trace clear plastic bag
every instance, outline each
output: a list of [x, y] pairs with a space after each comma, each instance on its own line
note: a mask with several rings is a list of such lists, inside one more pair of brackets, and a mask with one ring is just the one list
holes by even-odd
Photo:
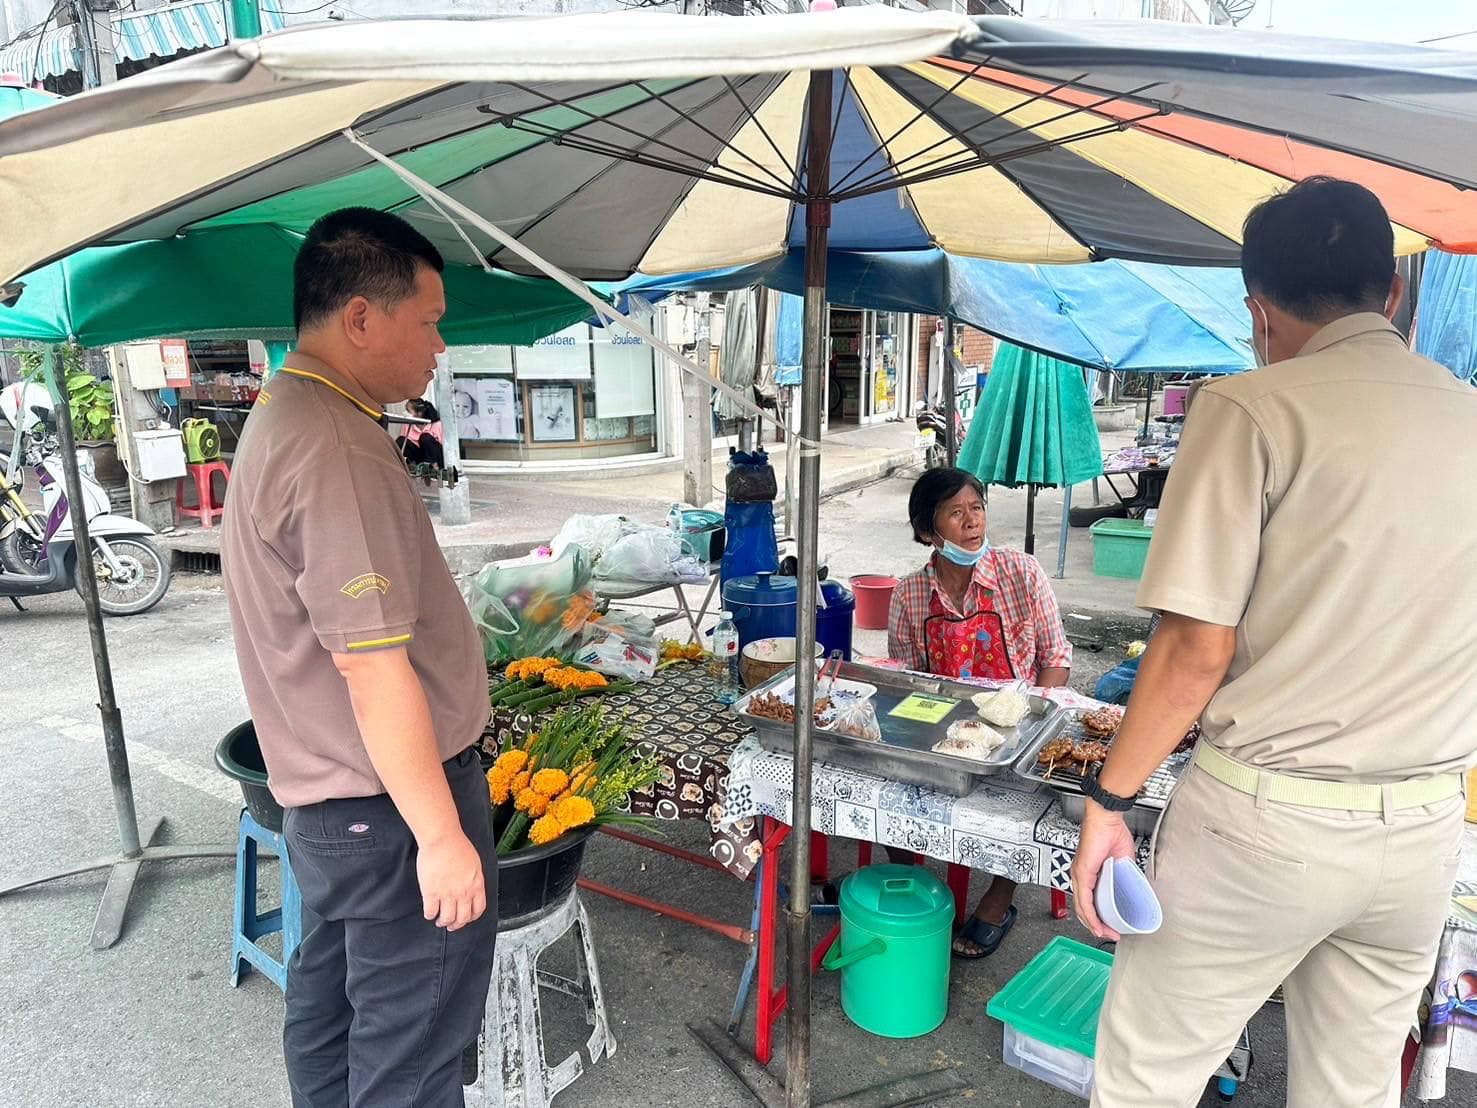
[[486, 659], [495, 664], [520, 658], [562, 653], [576, 643], [587, 619], [597, 606], [593, 590], [588, 587], [591, 574], [588, 554], [576, 544], [554, 558], [488, 563], [466, 587], [466, 601], [482, 637]]
[[865, 741], [882, 742], [882, 734], [876, 710], [870, 699], [856, 699], [848, 698], [832, 705], [829, 715], [821, 720], [822, 726], [829, 730], [840, 732]]
[[608, 676], [630, 680], [640, 680], [651, 677], [655, 673], [660, 657], [660, 643], [654, 638], [643, 638], [618, 627], [608, 627], [602, 622], [587, 623], [583, 636], [583, 643], [575, 655], [575, 661]]
[[680, 537], [665, 528], [644, 528], [622, 538], [606, 552], [597, 565], [596, 576], [603, 580], [644, 584], [656, 584], [704, 580], [708, 575], [707, 568], [692, 556], [682, 553]]
[[628, 526], [628, 519], [619, 515], [587, 515], [577, 514], [568, 518], [551, 544], [555, 556], [562, 554], [570, 545], [577, 544], [585, 549], [593, 562], [597, 562], [605, 553], [621, 539]]

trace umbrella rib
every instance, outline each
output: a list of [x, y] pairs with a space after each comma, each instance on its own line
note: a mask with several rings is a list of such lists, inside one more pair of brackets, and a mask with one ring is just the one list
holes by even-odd
[[804, 198], [801, 186], [798, 165], [793, 165], [758, 118], [753, 109], [739, 93], [731, 78], [723, 77], [723, 81], [745, 112], [749, 119], [756, 127], [780, 160], [781, 164], [789, 170], [792, 184], [792, 191], [787, 198], [796, 201]]
[[[966, 138], [971, 132], [987, 124], [1003, 119], [1012, 112], [1020, 110], [1048, 94], [1042, 93], [1027, 100], [1012, 106], [1004, 112], [991, 114], [961, 131], [950, 127], [935, 117], [929, 117], [946, 132], [943, 138], [895, 163], [892, 169], [901, 174], [902, 167], [915, 160], [923, 157], [952, 140], [957, 142], [976, 153], [995, 142], [1006, 137], [1002, 135], [979, 144], [970, 143]], [[851, 186], [855, 188], [865, 186], [886, 175], [881, 171], [874, 171]], [[936, 100], [906, 124], [909, 128], [940, 102]], [[951, 154], [927, 164], [936, 165], [959, 156], [958, 154]], [[1059, 91], [1067, 87], [1067, 83], [1063, 82], [1054, 87], [1051, 92]], [[1043, 124], [1055, 122], [1066, 115], [1044, 121]], [[899, 88], [899, 94], [907, 97]]]
[[[914, 117], [897, 129], [886, 139], [879, 143], [878, 149], [885, 152], [888, 146], [921, 118], [929, 113], [939, 104], [949, 97], [973, 75], [974, 71], [964, 74], [951, 86], [941, 91], [937, 98], [926, 106], [920, 109]], [[863, 159], [834, 184], [832, 192], [838, 192], [846, 183], [865, 163], [866, 159]], [[977, 64], [975, 71], [979, 69]]]
[[903, 177], [899, 180], [850, 191], [843, 196], [835, 198], [837, 202], [901, 188], [982, 168], [993, 168], [1018, 159], [1121, 130], [1125, 126], [1162, 113], [1153, 112], [1121, 124], [1117, 123], [1106, 124], [1094, 129], [1060, 139], [1044, 140], [991, 157], [982, 157], [968, 162]]
[[[566, 98], [556, 97], [511, 81], [510, 86], [532, 95], [542, 96], [551, 104], [577, 112], [592, 122], [602, 123], [641, 140], [667, 149], [682, 157], [692, 159], [694, 168], [700, 168], [702, 164], [692, 153], [660, 138], [640, 132], [611, 118], [600, 117]], [[681, 119], [697, 127], [715, 140], [732, 149], [725, 140], [688, 113], [672, 104], [660, 93], [653, 91], [641, 82], [635, 82], [635, 86], [648, 96], [661, 104]], [[783, 179], [758, 162], [739, 151], [735, 151], [771, 177], [782, 188], [785, 184]], [[584, 136], [587, 141], [598, 141], [588, 137]], [[490, 109], [480, 109], [491, 114]]]
[[851, 77], [851, 67], [846, 67], [842, 92], [837, 101], [834, 117], [832, 121], [830, 137], [825, 164], [829, 166], [833, 164], [832, 160], [839, 131], [840, 120], [846, 101], [847, 95], [850, 91], [854, 95]]
[[[953, 139], [977, 154], [1008, 137], [1004, 134], [977, 144], [966, 140], [965, 136], [985, 125], [1004, 119], [1010, 114], [1067, 87], [1068, 82], [1062, 82], [1046, 92], [1040, 93], [999, 113], [994, 113], [958, 132], [945, 127], [949, 134], [931, 145], [901, 160], [895, 168], [899, 170], [909, 162], [922, 157]], [[1079, 114], [1085, 114], [1120, 97], [1106, 97], [1091, 104], [1074, 107], [1036, 123], [1034, 127], [1044, 127]], [[954, 153], [935, 159], [921, 168], [916, 167], [908, 172], [915, 173], [943, 164], [961, 155]], [[869, 185], [878, 178], [879, 172], [875, 172], [855, 184], [853, 188]], [[941, 121], [934, 119], [935, 124], [944, 126]], [[1022, 131], [1034, 128], [1022, 126]]]
[[674, 162], [652, 155], [561, 132], [545, 134], [519, 123], [515, 122], [504, 125], [548, 138], [552, 144], [606, 157], [675, 173], [682, 176], [706, 180], [788, 200], [794, 199], [790, 193], [783, 192], [761, 181], [725, 168], [722, 174]]
[[[668, 102], [662, 94], [648, 90], [643, 82], [636, 82], [636, 86], [649, 94], [684, 120], [694, 125], [726, 148], [749, 162], [768, 176], [781, 188], [789, 189], [794, 186], [787, 182], [776, 172], [747, 153], [736, 148], [730, 139], [725, 139], [700, 121]], [[784, 162], [785, 167], [789, 168], [788, 163]]]

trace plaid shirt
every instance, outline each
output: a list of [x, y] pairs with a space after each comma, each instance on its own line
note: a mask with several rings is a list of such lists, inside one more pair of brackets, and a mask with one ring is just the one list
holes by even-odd
[[916, 671], [928, 672], [924, 628], [933, 596], [937, 595], [944, 611], [956, 617], [968, 617], [983, 609], [985, 597], [993, 593], [993, 605], [1005, 630], [1007, 656], [1016, 675], [1034, 682], [1045, 668], [1070, 668], [1073, 654], [1059, 612], [1057, 601], [1045, 572], [1033, 556], [1014, 550], [994, 548], [978, 563], [965, 596], [963, 610], [957, 610], [947, 591], [938, 586], [933, 558], [919, 571], [900, 580], [892, 597], [888, 625], [888, 651], [891, 658]]

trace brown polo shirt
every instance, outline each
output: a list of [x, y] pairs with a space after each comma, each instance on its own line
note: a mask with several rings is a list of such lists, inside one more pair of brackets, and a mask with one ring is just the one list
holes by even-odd
[[1477, 421], [1477, 392], [1443, 367], [1408, 350], [1404, 340], [1380, 315], [1349, 315], [1320, 330], [1297, 358], [1205, 386], [1198, 394], [1167, 484], [1138, 597], [1139, 605], [1236, 628], [1236, 651], [1225, 682], [1203, 715], [1204, 734], [1220, 749], [1262, 769], [1321, 779], [1382, 783], [1458, 770], [1473, 763], [1477, 745], [1477, 683], [1470, 674], [1477, 648]]
[[262, 392], [249, 417], [233, 465], [223, 529], [222, 564], [241, 676], [275, 796], [285, 807], [384, 792], [359, 733], [345, 681], [334, 665], [332, 655], [404, 647], [425, 690], [442, 760], [458, 754], [478, 738], [489, 716], [487, 677], [480, 639], [434, 535], [431, 521], [373, 402], [322, 363], [295, 353]]

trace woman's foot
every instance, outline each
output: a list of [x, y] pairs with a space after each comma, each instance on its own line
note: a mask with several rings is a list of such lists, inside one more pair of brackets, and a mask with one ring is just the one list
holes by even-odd
[[980, 900], [973, 915], [956, 934], [953, 944], [953, 954], [964, 959], [977, 959], [993, 953], [1003, 941], [1017, 918], [1013, 903], [1017, 883], [997, 876]]

